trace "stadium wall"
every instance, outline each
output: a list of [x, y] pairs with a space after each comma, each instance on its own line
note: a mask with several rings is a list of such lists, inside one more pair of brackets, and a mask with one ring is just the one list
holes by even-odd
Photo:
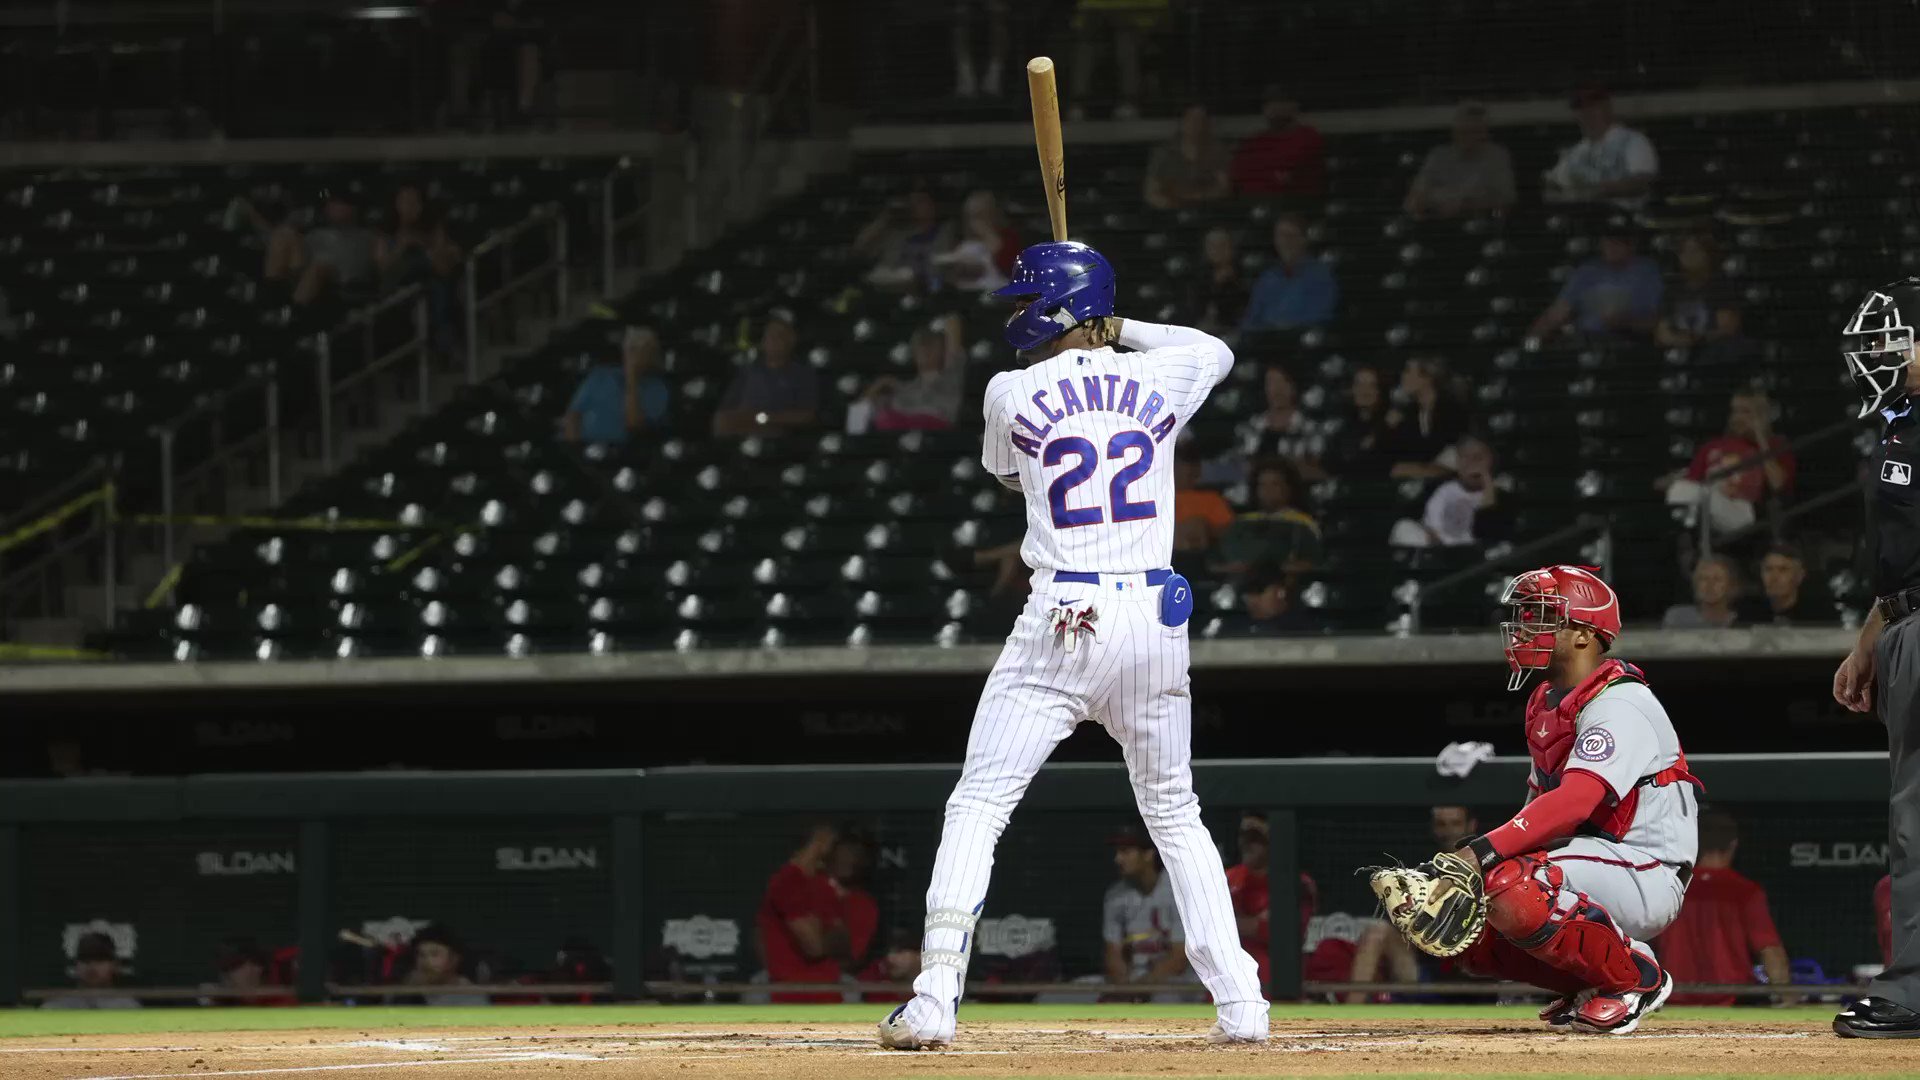
[[[9, 776], [48, 776], [50, 745], [70, 746], [88, 770], [141, 775], [407, 767], [480, 769], [646, 767], [692, 764], [933, 763], [957, 760], [995, 647], [760, 650], [539, 657], [15, 667], [0, 682], [0, 766]], [[1194, 645], [1195, 751], [1200, 758], [1288, 757], [1332, 753], [1433, 754], [1450, 741], [1486, 740], [1505, 752], [1523, 753], [1519, 696], [1507, 693], [1499, 643], [1492, 635], [1199, 641]], [[1848, 630], [1762, 628], [1713, 634], [1629, 630], [1621, 654], [1644, 666], [1693, 753], [1884, 749], [1884, 732], [1876, 722], [1841, 710], [1828, 694], [1833, 666], [1851, 643]], [[1110, 740], [1089, 725], [1066, 742], [1057, 761], [1116, 761]]]
[[[611, 962], [614, 993], [638, 998], [666, 983], [742, 983], [753, 973], [752, 920], [766, 881], [814, 821], [837, 821], [871, 836], [878, 856], [868, 883], [881, 908], [880, 934], [912, 934], [955, 765], [719, 768], [478, 774], [408, 772], [0, 782], [0, 1003], [30, 1000], [65, 982], [62, 941], [92, 927], [129, 944], [135, 985], [190, 987], [207, 980], [218, 944], [237, 935], [330, 961], [300, 966], [299, 995], [316, 1001], [357, 980], [338, 963], [341, 934], [380, 936], [397, 921], [451, 923], [502, 980], [537, 968], [566, 941], [593, 943]], [[1488, 824], [1514, 807], [1524, 789], [1525, 759], [1498, 757], [1459, 779], [1441, 777], [1425, 758], [1200, 761], [1195, 780], [1213, 835], [1230, 846], [1240, 812], [1264, 813], [1272, 829], [1271, 879], [1288, 882], [1304, 869], [1317, 883], [1310, 937], [1350, 934], [1374, 906], [1355, 866], [1428, 853], [1427, 807], [1466, 804]], [[1869, 896], [1886, 863], [1884, 754], [1774, 756], [1733, 754], [1694, 758], [1712, 804], [1732, 809], [1743, 826], [1740, 869], [1771, 890], [1778, 926], [1794, 957], [1816, 960], [1830, 977], [1876, 959]], [[1134, 815], [1123, 769], [1115, 764], [1055, 764], [1044, 769], [1003, 841], [975, 976], [1033, 983], [1098, 969], [1100, 896], [1114, 875], [1104, 837]], [[1281, 933], [1270, 956], [1276, 996], [1300, 996], [1302, 952]], [[1274, 890], [1271, 924], [1296, 926], [1300, 895]]]

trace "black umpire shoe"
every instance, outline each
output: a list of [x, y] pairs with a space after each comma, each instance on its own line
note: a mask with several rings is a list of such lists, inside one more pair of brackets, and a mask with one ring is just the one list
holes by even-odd
[[1920, 1038], [1920, 1014], [1907, 1007], [1880, 997], [1868, 997], [1853, 1003], [1835, 1017], [1832, 1028], [1842, 1038], [1899, 1039]]

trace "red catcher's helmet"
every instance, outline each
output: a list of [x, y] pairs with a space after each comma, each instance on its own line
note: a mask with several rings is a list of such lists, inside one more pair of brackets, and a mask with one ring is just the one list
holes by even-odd
[[1509, 584], [1500, 602], [1510, 609], [1510, 619], [1500, 624], [1511, 674], [1509, 690], [1519, 689], [1533, 671], [1549, 666], [1557, 632], [1573, 624], [1591, 629], [1609, 649], [1622, 628], [1617, 594], [1590, 568], [1556, 565], [1521, 573]]

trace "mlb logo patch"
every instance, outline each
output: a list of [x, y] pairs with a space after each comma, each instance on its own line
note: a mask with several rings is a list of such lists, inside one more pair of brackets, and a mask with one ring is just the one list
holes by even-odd
[[1899, 486], [1910, 486], [1912, 478], [1911, 466], [1904, 463], [1886, 459], [1883, 463], [1881, 474], [1881, 481]]

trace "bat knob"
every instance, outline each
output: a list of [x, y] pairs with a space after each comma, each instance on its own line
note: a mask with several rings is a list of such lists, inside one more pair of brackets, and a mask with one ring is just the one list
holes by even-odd
[[1042, 56], [1031, 59], [1027, 65], [1028, 72], [1034, 74], [1040, 74], [1052, 71], [1054, 66], [1053, 61], [1048, 57]]

